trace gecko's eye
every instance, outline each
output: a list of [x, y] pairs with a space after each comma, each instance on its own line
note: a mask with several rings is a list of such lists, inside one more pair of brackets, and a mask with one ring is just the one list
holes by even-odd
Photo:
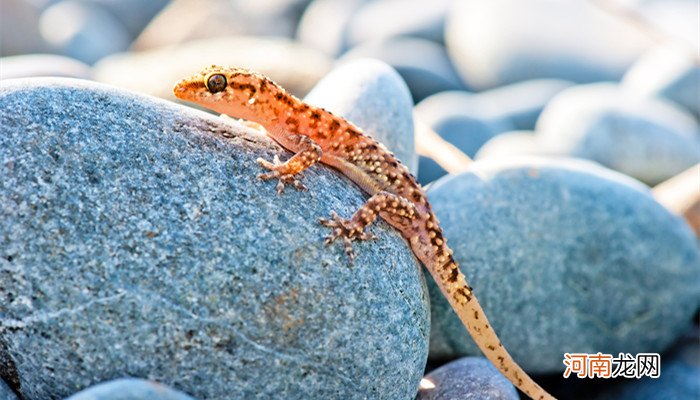
[[217, 93], [222, 91], [226, 88], [227, 84], [227, 80], [225, 76], [221, 74], [213, 74], [207, 79], [206, 84], [207, 89], [212, 93]]

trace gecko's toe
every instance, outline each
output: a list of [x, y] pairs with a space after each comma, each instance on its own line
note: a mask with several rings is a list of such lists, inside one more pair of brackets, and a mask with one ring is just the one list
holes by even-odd
[[349, 237], [345, 236], [343, 239], [344, 249], [346, 254], [351, 264], [354, 260], [355, 256], [352, 246], [352, 241]]
[[272, 172], [263, 173], [258, 175], [257, 178], [261, 180], [268, 180], [280, 177], [280, 173], [277, 171], [270, 171]]
[[355, 256], [352, 246], [352, 242], [356, 240], [367, 240], [376, 239], [375, 235], [368, 232], [364, 232], [361, 226], [353, 220], [344, 219], [339, 216], [335, 212], [331, 212], [330, 218], [320, 218], [319, 222], [323, 225], [332, 229], [332, 231], [325, 239], [325, 244], [329, 245], [338, 239], [342, 238], [345, 252], [352, 264]]
[[269, 170], [269, 172], [262, 173], [257, 176], [258, 179], [263, 180], [269, 180], [277, 178], [276, 190], [279, 195], [283, 194], [286, 183], [293, 186], [298, 190], [303, 191], [309, 190], [305, 186], [291, 174], [283, 174], [280, 170], [280, 160], [276, 155], [272, 163], [262, 158], [259, 158], [255, 161], [264, 168]]

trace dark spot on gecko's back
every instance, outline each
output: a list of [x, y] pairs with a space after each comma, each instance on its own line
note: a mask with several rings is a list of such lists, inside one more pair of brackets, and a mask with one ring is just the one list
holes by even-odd
[[455, 294], [457, 294], [463, 297], [467, 302], [471, 301], [472, 298], [465, 288], [460, 288], [455, 291]]
[[457, 281], [459, 275], [459, 271], [458, 268], [452, 268], [450, 272], [450, 276], [448, 277], [448, 281], [451, 283], [453, 283]]
[[318, 111], [314, 111], [310, 114], [310, 118], [311, 118], [315, 120], [319, 120], [321, 116], [319, 112]]
[[340, 128], [340, 123], [335, 119], [333, 119], [329, 126], [329, 128], [332, 132], [335, 131]]

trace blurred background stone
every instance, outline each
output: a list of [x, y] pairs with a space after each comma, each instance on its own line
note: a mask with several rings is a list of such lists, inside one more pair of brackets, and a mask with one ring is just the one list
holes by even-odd
[[700, 128], [692, 115], [669, 102], [660, 99], [640, 97], [615, 84], [600, 83], [572, 87], [560, 93], [545, 108], [537, 123], [538, 140], [546, 146], [548, 151], [556, 154], [591, 159], [607, 167], [624, 173], [651, 185], [659, 183], [679, 173], [700, 161]]
[[700, 343], [698, 339], [700, 332], [695, 325], [678, 341], [670, 351], [661, 355], [660, 377], [656, 378], [643, 377], [639, 381], [633, 380], [619, 380], [608, 388], [600, 395], [595, 397], [594, 400], [626, 400], [649, 399], [695, 399], [700, 398], [700, 351]]
[[475, 400], [479, 399], [488, 400], [519, 400], [518, 394], [514, 386], [495, 368], [491, 362], [482, 357], [467, 357], [446, 364], [426, 375], [421, 384], [416, 400], [437, 400], [448, 399]]
[[425, 186], [434, 181], [445, 175], [447, 175], [447, 171], [443, 168], [433, 159], [429, 157], [420, 155], [418, 158], [418, 173], [417, 180], [421, 185]]
[[356, 59], [340, 65], [323, 78], [304, 99], [308, 103], [326, 109], [351, 121], [366, 133], [376, 138], [390, 150], [415, 174], [417, 167], [417, 158], [415, 146], [411, 96], [406, 84], [395, 70], [381, 61], [372, 59]]
[[91, 79], [92, 76], [91, 67], [77, 60], [67, 57], [49, 54], [30, 54], [0, 58], [0, 79], [5, 79], [31, 77], [45, 76], [68, 77], [84, 79]]
[[428, 39], [437, 42], [443, 42], [445, 19], [451, 0], [374, 0], [366, 3], [354, 14], [348, 25], [348, 30], [347, 34], [349, 45], [353, 46], [364, 42], [396, 36], [407, 36]]
[[[520, 158], [509, 160], [485, 160], [472, 163], [469, 172], [442, 178], [431, 185], [428, 195], [462, 270], [473, 287], [492, 325], [515, 360], [529, 373], [563, 373], [562, 353], [662, 352], [687, 329], [700, 304], [700, 253], [696, 238], [684, 220], [672, 214], [656, 202], [644, 185], [623, 175], [588, 162], [559, 159]], [[430, 358], [437, 360], [480, 353], [433, 282], [428, 278], [431, 297], [431, 329]]]
[[649, 51], [639, 60], [633, 66], [625, 75], [622, 85], [639, 95], [648, 96], [659, 96], [675, 102], [693, 113], [696, 117], [700, 119], [700, 63], [697, 55], [677, 46], [670, 44], [656, 47]]
[[[171, 0], [82, 0], [83, 3], [88, 3], [97, 5], [106, 10], [119, 20], [127, 30], [131, 39], [135, 38], [150, 22], [156, 14], [158, 14]], [[212, 0], [207, 0], [201, 3], [201, 7], [208, 7], [207, 2]]]
[[195, 399], [181, 392], [155, 382], [142, 379], [126, 378], [122, 378], [94, 385], [71, 396], [65, 400], [195, 400]]
[[495, 136], [483, 145], [476, 154], [475, 159], [479, 160], [491, 158], [507, 158], [515, 156], [530, 155], [546, 155], [547, 151], [533, 131], [511, 131]]
[[39, 9], [26, 0], [3, 0], [0, 3], [0, 56], [8, 56], [32, 53], [43, 53], [50, 50], [50, 46], [44, 39], [39, 31], [38, 20], [39, 22]]
[[381, 60], [393, 66], [406, 82], [411, 92], [414, 102], [418, 102], [426, 97], [439, 92], [450, 90], [461, 90], [465, 88], [451, 63], [443, 46], [424, 39], [402, 38], [393, 38], [389, 39], [367, 42], [350, 50], [341, 57], [340, 62], [360, 58], [373, 58]]
[[[180, 44], [194, 40], [216, 37], [235, 36], [275, 36], [289, 38], [293, 36], [299, 19], [304, 7], [310, 0], [258, 0], [254, 1], [244, 0], [172, 0], [151, 22], [135, 41], [132, 47], [136, 50], [152, 49], [168, 45]], [[227, 48], [220, 51], [225, 52], [230, 50]]]
[[457, 147], [469, 157], [473, 157], [481, 146], [498, 133], [512, 130], [513, 126], [511, 122], [500, 117], [491, 115], [488, 109], [474, 106], [473, 94], [461, 91], [450, 91], [436, 94], [425, 99], [415, 106], [416, 117], [418, 118], [436, 132], [444, 139]]
[[297, 96], [302, 97], [331, 69], [331, 60], [324, 54], [301, 44], [281, 38], [239, 37], [205, 39], [176, 46], [141, 52], [117, 54], [103, 60], [94, 67], [94, 77], [98, 81], [173, 100], [172, 87], [181, 78], [192, 74], [209, 65], [230, 65], [252, 69], [269, 77]]
[[554, 78], [580, 82], [589, 82], [620, 79], [625, 71], [651, 44], [652, 40], [627, 22], [609, 14], [587, 1], [534, 0], [525, 2], [517, 0], [465, 0], [453, 2], [447, 20], [445, 38], [448, 50], [457, 69], [468, 86], [477, 89], [485, 89], [525, 80], [543, 78]]
[[41, 14], [39, 25], [42, 36], [60, 53], [84, 62], [91, 65], [105, 56], [127, 49], [131, 41], [131, 37], [125, 25], [111, 13], [97, 3], [77, 0], [65, 0], [52, 5]]
[[694, 51], [697, 55], [697, 50], [700, 46], [700, 35], [698, 35], [698, 26], [700, 20], [697, 0], [644, 0], [636, 2], [632, 8], [634, 12], [639, 14], [645, 26], [643, 27], [653, 34], [661, 34], [667, 39], [683, 45], [689, 50]]
[[481, 114], [491, 120], [508, 120], [516, 130], [531, 130], [535, 128], [536, 122], [540, 114], [548, 102], [560, 92], [574, 84], [572, 82], [555, 79], [536, 79], [503, 86], [498, 88], [480, 92], [466, 99], [461, 106], [472, 109], [479, 109]]
[[299, 23], [296, 35], [296, 38], [303, 43], [320, 50], [331, 56], [337, 56], [346, 50], [348, 45], [347, 36], [347, 26], [353, 15], [364, 4], [369, 0], [316, 0], [311, 2], [305, 11]]

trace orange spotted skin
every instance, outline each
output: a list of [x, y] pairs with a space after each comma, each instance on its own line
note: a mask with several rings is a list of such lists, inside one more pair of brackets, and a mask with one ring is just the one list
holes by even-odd
[[379, 216], [401, 232], [418, 258], [427, 268], [465, 326], [485, 355], [511, 382], [533, 399], [554, 399], [516, 364], [502, 345], [456, 262], [423, 190], [405, 166], [381, 144], [348, 121], [323, 109], [304, 103], [264, 76], [244, 69], [212, 66], [177, 83], [173, 91], [178, 98], [194, 102], [220, 113], [258, 123], [266, 129], [268, 135], [295, 155], [286, 162], [257, 160], [269, 172], [259, 175], [261, 179], [278, 179], [277, 189], [280, 194], [287, 183], [301, 189], [306, 189], [294, 176], [318, 162], [332, 166], [348, 177], [372, 197], [349, 219], [343, 219], [333, 213], [331, 219], [321, 219], [321, 223], [331, 228], [332, 232], [326, 242], [342, 239], [348, 256], [353, 257], [351, 241], [373, 238], [363, 230]]

